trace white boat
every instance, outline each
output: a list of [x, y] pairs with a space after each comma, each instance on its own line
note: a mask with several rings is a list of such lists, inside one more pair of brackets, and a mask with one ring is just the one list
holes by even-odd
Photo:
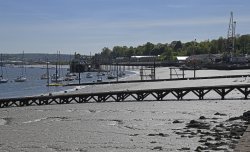
[[[56, 70], [55, 75], [54, 73], [51, 77], [51, 82], [56, 83], [60, 83], [64, 81], [64, 78], [60, 76], [61, 71], [60, 73], [61, 70], [59, 62], [60, 64], [60, 52], [61, 51], [57, 52], [57, 59], [56, 66]], [[59, 71], [58, 69], [59, 67]]]
[[7, 83], [8, 81], [8, 79], [3, 78], [2, 74], [0, 77], [0, 83]]
[[55, 79], [57, 78], [53, 79], [52, 77], [51, 82], [59, 83], [57, 82], [63, 82], [64, 80], [62, 77], [60, 78], [59, 78]]
[[25, 76], [18, 76], [15, 80], [15, 82], [25, 82], [27, 80]]
[[66, 73], [66, 77], [65, 77], [64, 81], [72, 81], [76, 79], [77, 75], [74, 73]]
[[108, 73], [107, 79], [115, 79], [117, 77], [115, 76], [111, 73], [109, 75]]
[[98, 77], [97, 82], [102, 82], [102, 77]]
[[87, 73], [86, 78], [92, 78], [94, 76], [90, 73]]
[[66, 73], [66, 77], [70, 77], [75, 76], [77, 75], [74, 73]]
[[55, 82], [56, 83], [64, 81], [63, 77], [59, 77], [57, 74], [53, 74], [51, 78], [51, 82]]
[[76, 77], [74, 76], [66, 76], [64, 79], [64, 81], [71, 81], [75, 80]]
[[99, 72], [98, 71], [97, 76], [105, 76], [105, 73], [101, 72]]
[[41, 75], [41, 79], [44, 80], [44, 79], [48, 79], [50, 77], [46, 74], [42, 74], [44, 75]]
[[25, 82], [27, 79], [24, 74], [24, 63], [23, 65], [24, 59], [24, 53], [23, 51], [22, 59], [22, 63], [20, 69], [21, 67], [21, 75], [17, 77], [14, 81], [17, 82]]

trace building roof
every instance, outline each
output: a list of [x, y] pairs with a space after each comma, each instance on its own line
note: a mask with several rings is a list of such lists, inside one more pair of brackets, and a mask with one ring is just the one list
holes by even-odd
[[187, 56], [177, 56], [177, 60], [180, 61], [184, 61], [189, 57]]
[[131, 58], [154, 58], [158, 56], [156, 56], [131, 56]]

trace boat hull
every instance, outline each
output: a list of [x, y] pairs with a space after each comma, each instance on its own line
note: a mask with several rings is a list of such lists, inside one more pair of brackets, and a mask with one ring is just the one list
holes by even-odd
[[19, 77], [15, 79], [15, 82], [25, 82], [27, 80], [26, 77]]
[[6, 79], [2, 78], [1, 80], [0, 78], [0, 83], [7, 83], [8, 81], [8, 79]]

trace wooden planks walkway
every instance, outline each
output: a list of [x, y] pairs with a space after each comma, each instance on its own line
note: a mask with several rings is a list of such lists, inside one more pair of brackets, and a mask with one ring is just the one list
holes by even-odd
[[[139, 90], [128, 90], [118, 91], [102, 92], [90, 93], [68, 94], [56, 95], [42, 96], [38, 96], [18, 98], [12, 98], [0, 99], [0, 108], [15, 107], [38, 105], [63, 104], [77, 103], [96, 102], [112, 102], [135, 101], [153, 101], [176, 100], [192, 100], [196, 99], [200, 100], [211, 99], [216, 99], [220, 100], [229, 99], [248, 99], [248, 95], [250, 94], [250, 84], [239, 84], [237, 85], [229, 85], [207, 86], [192, 87], [172, 88], [151, 89]], [[226, 97], [229, 93], [235, 90], [239, 92], [240, 97]], [[207, 98], [206, 99], [206, 95], [210, 92], [215, 93], [215, 96]], [[186, 95], [192, 94], [192, 98]]]
[[117, 81], [101, 82], [96, 82], [84, 83], [80, 83], [66, 84], [66, 86], [71, 86], [88, 85], [98, 85], [109, 84], [126, 83], [138, 83], [151, 82], [168, 81], [172, 81], [189, 80], [199, 80], [210, 79], [214, 79], [231, 78], [241, 78], [241, 77], [243, 78], [250, 77], [250, 75], [246, 74], [248, 75], [230, 75], [214, 76], [201, 77], [197, 77], [179, 78], [163, 79], [146, 80], [135, 80], [119, 81], [121, 80]]

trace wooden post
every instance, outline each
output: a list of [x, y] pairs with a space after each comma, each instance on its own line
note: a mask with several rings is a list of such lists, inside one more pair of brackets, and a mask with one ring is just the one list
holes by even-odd
[[116, 69], [117, 81], [118, 83], [118, 76], [119, 78], [118, 73], [118, 61], [116, 64]]
[[184, 80], [184, 74], [185, 76], [184, 72], [184, 69], [182, 69], [182, 73], [183, 77]]
[[143, 69], [141, 67], [140, 72], [141, 80], [143, 80]]
[[172, 68], [170, 68], [170, 79], [172, 79]]
[[79, 76], [78, 74], [79, 80], [79, 85], [81, 80], [80, 71], [80, 65], [78, 66], [78, 70], [79, 74], [78, 72]]
[[193, 66], [194, 74], [194, 78], [196, 78], [196, 65], [194, 60]]
[[195, 66], [193, 62], [193, 78], [195, 78]]
[[156, 77], [156, 71], [155, 70], [156, 70], [155, 57], [154, 56], [154, 72], [153, 76], [154, 74], [153, 78], [155, 81]]

